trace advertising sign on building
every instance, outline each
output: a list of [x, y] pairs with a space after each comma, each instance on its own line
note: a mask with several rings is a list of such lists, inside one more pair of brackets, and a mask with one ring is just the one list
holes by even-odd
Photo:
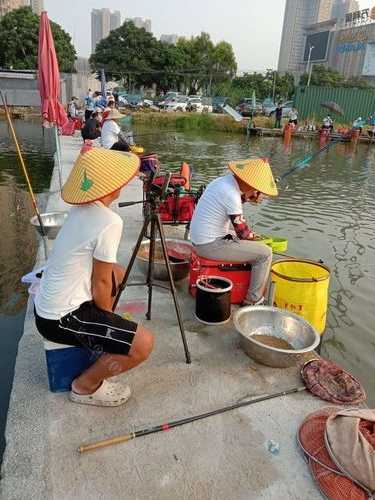
[[375, 76], [375, 43], [368, 43], [366, 49], [366, 51], [364, 63], [362, 71], [362, 75], [365, 76]]
[[304, 55], [304, 59], [305, 63], [309, 58], [310, 48], [311, 47], [311, 54], [310, 61], [322, 61], [326, 60], [327, 56], [327, 51], [329, 42], [330, 34], [329, 30], [323, 32], [315, 33], [307, 36]]

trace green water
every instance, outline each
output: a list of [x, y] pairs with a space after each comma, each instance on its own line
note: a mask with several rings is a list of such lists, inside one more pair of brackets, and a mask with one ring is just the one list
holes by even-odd
[[[0, 121], [0, 224], [1, 232], [0, 255], [0, 378], [1, 382], [0, 401], [0, 463], [5, 445], [4, 434], [7, 412], [14, 371], [14, 366], [19, 341], [22, 335], [25, 311], [27, 300], [27, 292], [25, 286], [20, 283], [20, 278], [33, 268], [36, 256], [37, 240], [34, 230], [28, 221], [33, 214], [23, 175], [18, 162], [14, 146], [11, 141], [8, 129], [4, 121]], [[50, 180], [53, 164], [54, 141], [50, 131], [46, 131], [44, 136], [40, 126], [32, 123], [16, 121], [16, 132], [24, 152], [27, 165], [35, 193], [39, 194], [41, 203], [43, 203], [43, 193], [49, 189]]]
[[[375, 403], [374, 365], [375, 355], [375, 332], [373, 328], [375, 303], [375, 146], [354, 146], [350, 144], [339, 144], [323, 154], [306, 169], [290, 176], [282, 188], [278, 198], [268, 200], [258, 207], [246, 206], [247, 217], [256, 232], [287, 237], [289, 241], [288, 254], [315, 260], [321, 259], [331, 268], [332, 274], [330, 289], [329, 312], [322, 354], [343, 365], [361, 380], [368, 392], [370, 405]], [[187, 133], [172, 133], [140, 137], [138, 142], [145, 146], [146, 150], [158, 152], [161, 162], [172, 167], [184, 160], [189, 162], [195, 171], [194, 184], [198, 185], [208, 181], [225, 172], [227, 161], [252, 155], [269, 157], [274, 170], [277, 176], [290, 168], [295, 162], [319, 148], [318, 141], [295, 141], [289, 150], [285, 150], [281, 138], [255, 138], [248, 142], [244, 136], [211, 133], [203, 134]], [[137, 129], [138, 134], [151, 133], [151, 129]]]

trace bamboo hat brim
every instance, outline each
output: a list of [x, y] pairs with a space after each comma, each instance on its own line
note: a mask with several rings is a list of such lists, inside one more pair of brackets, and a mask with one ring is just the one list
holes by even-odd
[[271, 168], [267, 160], [259, 158], [251, 159], [234, 161], [229, 164], [229, 168], [235, 176], [242, 180], [245, 183], [256, 190], [268, 196], [277, 196], [278, 194], [276, 183], [273, 176]]
[[125, 115], [121, 113], [116, 109], [111, 109], [106, 117], [106, 120], [118, 120], [122, 119], [127, 115]]
[[90, 203], [98, 200], [113, 193], [127, 184], [137, 174], [140, 163], [139, 157], [134, 154], [130, 153], [108, 150], [101, 148], [94, 148], [80, 155], [76, 161], [70, 174], [62, 190], [62, 198], [67, 203], [75, 205]]

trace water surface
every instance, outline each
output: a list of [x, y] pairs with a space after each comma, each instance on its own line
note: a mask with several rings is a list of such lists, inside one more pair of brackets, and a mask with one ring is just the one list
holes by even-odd
[[[1, 232], [0, 255], [0, 378], [1, 382], [0, 401], [0, 463], [5, 444], [4, 431], [8, 406], [14, 371], [14, 366], [19, 340], [22, 336], [27, 294], [25, 286], [20, 283], [20, 278], [33, 268], [36, 256], [37, 240], [34, 229], [30, 225], [29, 220], [33, 213], [29, 196], [26, 190], [26, 185], [7, 126], [4, 121], [0, 121], [0, 222]], [[36, 194], [48, 191], [53, 164], [54, 141], [50, 131], [46, 131], [44, 135], [40, 126], [29, 122], [15, 121], [16, 132], [25, 155], [26, 164], [29, 171], [33, 187]]]

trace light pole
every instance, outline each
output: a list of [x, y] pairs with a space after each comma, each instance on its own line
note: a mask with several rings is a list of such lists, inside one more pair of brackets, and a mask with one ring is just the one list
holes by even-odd
[[308, 74], [308, 78], [307, 87], [311, 86], [310, 85], [311, 78], [312, 72], [311, 55], [312, 51], [315, 47], [312, 45], [310, 45], [309, 52], [308, 60], [307, 64]]

